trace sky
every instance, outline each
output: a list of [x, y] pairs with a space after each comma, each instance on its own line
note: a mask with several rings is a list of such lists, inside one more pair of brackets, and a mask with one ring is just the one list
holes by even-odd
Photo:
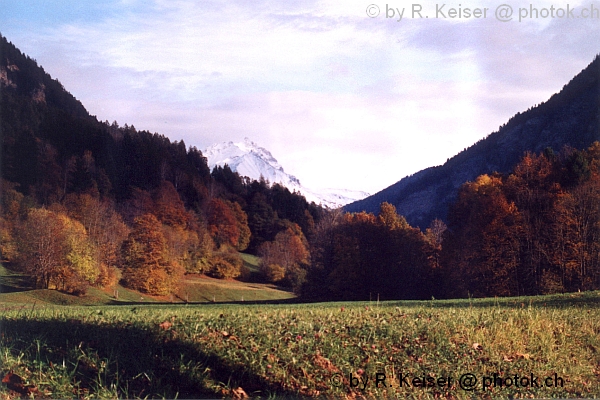
[[498, 129], [510, 117], [548, 99], [591, 62], [600, 51], [600, 2], [574, 1], [458, 0], [454, 2], [381, 0], [265, 1], [112, 0], [22, 1], [0, 0], [0, 33], [62, 83], [96, 118], [158, 133], [201, 149], [222, 141], [240, 142], [246, 137], [269, 150], [282, 166], [309, 188], [343, 188], [374, 193], [422, 169], [443, 163], [449, 158]]

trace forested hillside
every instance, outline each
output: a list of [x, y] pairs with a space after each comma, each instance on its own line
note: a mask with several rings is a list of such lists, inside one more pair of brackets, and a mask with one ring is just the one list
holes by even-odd
[[314, 261], [306, 288], [306, 295], [341, 299], [394, 298], [410, 299], [504, 296], [544, 294], [600, 289], [600, 142], [596, 142], [584, 151], [566, 147], [559, 154], [548, 148], [541, 154], [527, 153], [509, 174], [485, 174], [463, 185], [450, 209], [447, 225], [436, 219], [424, 233], [408, 224], [389, 203], [382, 203], [378, 216], [370, 213], [339, 214], [334, 220], [329, 215], [318, 226], [313, 254]]
[[367, 198], [345, 206], [346, 210], [352, 212], [366, 211], [375, 213], [382, 202], [388, 202], [396, 206], [399, 212], [413, 225], [425, 228], [436, 218], [446, 220], [450, 204], [456, 200], [459, 189], [465, 182], [474, 180], [477, 176], [496, 172], [505, 173], [510, 172], [526, 152], [540, 153], [549, 147], [558, 152], [565, 146], [583, 149], [600, 139], [600, 58], [596, 57], [587, 67], [547, 101], [514, 116], [496, 131], [448, 160], [444, 165], [425, 169], [405, 178], [383, 190]]
[[[197, 148], [131, 126], [99, 121], [88, 114], [83, 105], [63, 88], [61, 83], [51, 78], [35, 61], [24, 55], [4, 38], [0, 36], [0, 114], [2, 142], [2, 183], [0, 249], [2, 262], [31, 274], [39, 288], [54, 288], [73, 293], [84, 293], [88, 285], [105, 286], [120, 280], [129, 287], [151, 294], [166, 294], [173, 291], [182, 273], [204, 273], [221, 278], [235, 278], [243, 272], [239, 251], [258, 253], [265, 242], [275, 242], [278, 233], [292, 232], [304, 245], [323, 212], [320, 207], [308, 203], [302, 196], [277, 185], [242, 179], [226, 166], [210, 171], [205, 158]], [[302, 263], [290, 262], [276, 280], [298, 286], [303, 275], [295, 269], [306, 265], [306, 256]]]

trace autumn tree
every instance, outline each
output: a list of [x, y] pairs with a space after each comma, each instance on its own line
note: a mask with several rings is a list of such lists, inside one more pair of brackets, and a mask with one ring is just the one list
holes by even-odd
[[377, 218], [379, 223], [388, 229], [392, 231], [404, 229], [410, 227], [405, 218], [397, 213], [395, 206], [387, 202], [383, 202], [380, 206], [380, 210]]
[[224, 245], [235, 247], [239, 245], [240, 233], [238, 222], [234, 213], [226, 201], [216, 198], [210, 201], [207, 214], [208, 220], [208, 229], [217, 247], [220, 247]]
[[87, 285], [95, 283], [100, 273], [95, 248], [82, 224], [62, 214], [43, 209], [32, 209], [28, 214], [26, 220], [20, 225], [17, 238], [19, 258], [18, 263], [24, 271], [31, 275], [36, 280], [36, 286], [40, 288], [54, 288], [79, 294], [85, 292]]
[[5, 262], [15, 261], [17, 254], [17, 247], [14, 235], [15, 224], [17, 223], [20, 216], [24, 196], [15, 189], [15, 185], [2, 179], [0, 182], [0, 261]]
[[181, 199], [177, 191], [171, 182], [166, 181], [162, 181], [154, 196], [154, 201], [153, 214], [164, 224], [173, 227], [180, 227], [185, 228], [189, 220], [189, 216]]
[[12, 222], [0, 216], [0, 262], [8, 262], [12, 261], [16, 258], [18, 254], [17, 250], [17, 246], [13, 235]]
[[211, 237], [205, 229], [199, 228], [195, 230], [191, 229], [183, 229], [180, 227], [174, 227], [163, 225], [162, 230], [166, 242], [167, 252], [170, 260], [184, 267], [185, 271], [189, 273], [200, 273], [207, 272], [210, 268], [209, 262], [214, 250], [214, 244]]
[[101, 271], [97, 248], [90, 239], [84, 226], [78, 221], [69, 218], [65, 215], [61, 215], [65, 230], [68, 251], [66, 257], [67, 265], [63, 272], [63, 280], [59, 283], [58, 287], [63, 290], [81, 294], [85, 293], [88, 284], [92, 285], [96, 284], [101, 274]]
[[37, 288], [50, 288], [52, 284], [56, 284], [61, 268], [65, 266], [67, 249], [64, 231], [59, 216], [44, 209], [35, 209], [30, 211], [26, 219], [19, 228], [18, 249], [20, 257], [19, 264], [25, 272], [31, 275], [35, 280]]
[[117, 268], [119, 264], [121, 245], [129, 233], [129, 229], [115, 209], [111, 201], [90, 195], [89, 193], [79, 194], [72, 193], [66, 196], [65, 205], [71, 217], [81, 222], [85, 228], [90, 240], [94, 245], [96, 252], [96, 258], [99, 262], [100, 275], [96, 283], [100, 286], [109, 286], [117, 283], [119, 272]]
[[165, 295], [175, 291], [183, 272], [183, 267], [169, 261], [164, 236], [161, 229], [161, 224], [153, 214], [146, 214], [140, 217], [136, 218], [133, 229], [124, 242], [121, 251], [122, 255], [123, 281], [127, 287], [146, 293], [154, 295]]
[[[357, 300], [373, 298], [378, 295], [383, 299], [414, 299], [429, 298], [433, 295], [438, 295], [436, 285], [431, 282], [433, 265], [433, 246], [427, 238], [419, 229], [411, 227], [391, 204], [383, 203], [377, 216], [370, 213], [349, 213], [342, 215], [328, 214], [316, 228], [312, 248], [314, 252], [313, 264], [309, 269], [305, 291], [310, 297], [320, 293], [321, 298]], [[318, 281], [327, 283], [329, 294], [318, 290]]]
[[[433, 252], [432, 254], [433, 266], [440, 274], [443, 272], [438, 269], [441, 267], [441, 255], [443, 239], [445, 234], [447, 230], [447, 226], [442, 220], [438, 219], [434, 219], [426, 230], [425, 235], [426, 239], [432, 247]], [[438, 279], [442, 279], [443, 275], [441, 275], [436, 278]]]
[[120, 213], [126, 222], [130, 225], [132, 225], [135, 219], [145, 214], [150, 214], [155, 212], [155, 204], [151, 194], [147, 191], [136, 187], [133, 187], [128, 198], [120, 204]]
[[377, 236], [375, 221], [376, 217], [372, 214], [363, 213], [345, 214], [342, 223], [335, 228], [332, 243], [332, 256], [330, 270], [326, 280], [329, 291], [336, 299], [359, 300], [368, 298], [375, 273], [374, 268], [370, 269], [367, 263], [367, 259], [374, 255], [375, 243]]
[[527, 153], [508, 176], [479, 176], [476, 181], [464, 185], [449, 215], [449, 232], [444, 241], [442, 263], [452, 276], [448, 279], [456, 288], [454, 295], [464, 296], [468, 293], [478, 296], [551, 293], [598, 288], [600, 283], [598, 267], [600, 260], [600, 176], [598, 169], [600, 165], [600, 143], [594, 143], [589, 149], [580, 151], [568, 148], [557, 154], [548, 149], [539, 155]]
[[406, 298], [419, 299], [428, 298], [439, 293], [439, 285], [433, 270], [435, 266], [435, 246], [418, 228], [414, 228], [409, 225], [404, 217], [398, 214], [395, 207], [389, 203], [385, 202], [380, 205], [380, 210], [377, 220], [377, 236], [381, 242], [380, 249], [376, 257], [378, 265], [377, 272], [378, 276], [387, 276], [385, 280], [376, 281], [372, 287], [387, 298]]
[[515, 167], [513, 172], [504, 179], [503, 191], [509, 201], [514, 202], [522, 217], [522, 229], [519, 279], [523, 290], [523, 294], [538, 294], [543, 277], [546, 273], [549, 260], [548, 246], [552, 241], [550, 227], [554, 220], [552, 211], [558, 196], [563, 190], [559, 182], [561, 172], [560, 159], [552, 152], [548, 150], [540, 155], [526, 153], [522, 159]]
[[520, 239], [522, 235], [522, 218], [515, 204], [508, 201], [503, 192], [503, 183], [500, 176], [481, 175], [473, 182], [465, 183], [459, 193], [458, 199], [450, 211], [449, 226], [451, 233], [444, 242], [444, 252], [445, 266], [449, 271], [453, 287], [450, 294], [455, 296], [466, 297], [466, 296], [515, 295], [522, 293], [520, 285], [522, 278], [519, 274]]
[[332, 210], [325, 210], [320, 220], [314, 227], [313, 234], [310, 239], [310, 244], [311, 262], [307, 269], [307, 274], [306, 281], [302, 288], [303, 296], [307, 298], [316, 299], [326, 299], [330, 294], [328, 285], [322, 283], [327, 281], [333, 267], [334, 254], [334, 245], [336, 238], [336, 232], [344, 217], [344, 212], [341, 208]]
[[599, 280], [600, 246], [600, 178], [596, 174], [591, 180], [581, 184], [568, 193], [561, 194], [554, 208], [555, 221], [550, 227], [553, 234], [553, 245], [549, 252], [552, 256], [552, 270], [547, 271], [543, 284], [545, 292], [584, 290], [588, 290], [598, 287]]
[[239, 233], [237, 244], [234, 247], [239, 251], [243, 251], [247, 249], [250, 242], [251, 237], [251, 233], [250, 229], [248, 225], [248, 219], [247, 215], [243, 210], [240, 205], [236, 202], [227, 202], [228, 205], [233, 213], [235, 217], [237, 226]]
[[22, 207], [23, 201], [25, 196], [23, 194], [16, 190], [16, 185], [3, 179], [2, 178], [0, 186], [0, 212], [3, 216], [9, 220], [15, 220], [19, 217]]
[[298, 289], [305, 280], [306, 272], [306, 268], [310, 261], [310, 255], [307, 242], [300, 227], [296, 224], [291, 224], [286, 230], [278, 233], [273, 242], [264, 242], [258, 253], [262, 256], [261, 263], [261, 271], [267, 279], [272, 282], [279, 282], [283, 281], [294, 288]]
[[220, 279], [233, 279], [241, 275], [243, 265], [243, 261], [237, 252], [227, 248], [223, 248], [219, 251], [214, 253], [209, 260], [209, 266], [208, 275]]

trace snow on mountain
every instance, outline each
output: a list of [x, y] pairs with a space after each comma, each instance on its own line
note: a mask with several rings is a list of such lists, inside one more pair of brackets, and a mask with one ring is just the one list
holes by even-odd
[[212, 145], [203, 151], [203, 155], [207, 158], [208, 165], [211, 170], [217, 165], [222, 167], [226, 164], [235, 172], [255, 180], [259, 180], [261, 176], [271, 184], [278, 183], [292, 191], [300, 192], [309, 202], [313, 201], [318, 204], [332, 208], [336, 208], [364, 198], [370, 195], [366, 192], [340, 189], [331, 189], [315, 190], [304, 187], [296, 177], [286, 173], [282, 167], [268, 150], [245, 138], [243, 142], [235, 143], [231, 142], [224, 142]]

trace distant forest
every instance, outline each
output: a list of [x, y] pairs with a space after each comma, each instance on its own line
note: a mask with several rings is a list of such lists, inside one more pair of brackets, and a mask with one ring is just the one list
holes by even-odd
[[121, 281], [124, 286], [152, 295], [167, 295], [175, 291], [184, 274], [206, 274], [220, 279], [247, 278], [240, 251], [261, 256], [261, 279], [287, 287], [309, 300], [418, 299], [477, 296], [504, 296], [600, 289], [600, 143], [583, 150], [567, 148], [556, 154], [549, 149], [542, 154], [526, 154], [511, 173], [484, 175], [463, 185], [446, 221], [434, 220], [425, 231], [410, 226], [391, 204], [381, 203], [379, 213], [347, 213], [323, 208], [277, 184], [240, 177], [227, 166], [209, 170], [206, 159], [197, 148], [131, 126], [98, 121], [52, 77], [0, 35], [0, 122], [1, 143], [0, 259], [6, 266], [29, 274], [36, 286], [81, 295], [91, 286], [106, 287]]

